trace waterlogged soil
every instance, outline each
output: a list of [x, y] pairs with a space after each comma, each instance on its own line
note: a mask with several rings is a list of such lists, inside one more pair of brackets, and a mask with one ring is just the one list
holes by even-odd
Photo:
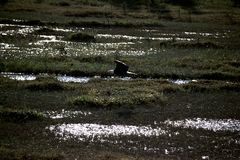
[[[167, 103], [161, 106], [155, 107], [140, 106], [136, 108], [129, 108], [126, 106], [121, 108], [104, 110], [83, 108], [71, 108], [66, 105], [59, 108], [55, 107], [48, 109], [35, 107], [45, 116], [45, 120], [32, 122], [20, 123], [15, 123], [3, 121], [0, 126], [1, 130], [1, 146], [15, 150], [22, 149], [28, 152], [37, 152], [42, 153], [51, 151], [63, 154], [65, 158], [88, 159], [97, 159], [98, 155], [108, 151], [107, 155], [115, 159], [113, 155], [135, 158], [140, 157], [147, 159], [151, 158], [158, 159], [239, 159], [240, 135], [239, 98], [239, 94], [234, 92], [212, 93], [169, 93]], [[52, 96], [52, 101], [50, 105], [57, 105], [57, 98]], [[25, 96], [26, 101], [32, 98]], [[88, 155], [96, 151], [96, 155]], [[54, 92], [49, 95], [59, 94]], [[45, 105], [50, 104], [45, 101]], [[39, 96], [44, 93], [38, 93]], [[18, 95], [14, 94], [9, 97]]]
[[[33, 109], [43, 114], [44, 118], [38, 121], [30, 121], [22, 123], [1, 120], [0, 127], [0, 150], [7, 149], [17, 153], [40, 154], [52, 153], [61, 155], [64, 159], [240, 159], [240, 105], [240, 95], [238, 91], [224, 91], [220, 90], [208, 91], [170, 92], [166, 92], [167, 99], [165, 103], [150, 107], [143, 105], [135, 107], [124, 106], [112, 109], [96, 109], [79, 106], [72, 106], [68, 103], [70, 97], [82, 95], [81, 88], [51, 91], [41, 90], [28, 90], [20, 85], [46, 77], [54, 78], [58, 83], [82, 85], [90, 84], [91, 81], [108, 81], [112, 80], [131, 81], [131, 77], [85, 77], [54, 74], [50, 75], [45, 73], [39, 74], [26, 74], [19, 71], [18, 73], [8, 72], [1, 72], [0, 77], [8, 79], [9, 83], [0, 84], [0, 108], [19, 109]], [[12, 59], [22, 59], [30, 57], [56, 57], [67, 56], [71, 57], [100, 55], [125, 56], [134, 56], [164, 53], [165, 49], [159, 44], [166, 43], [196, 43], [200, 41], [214, 41], [221, 45], [229, 38], [232, 30], [210, 31], [183, 31], [169, 30], [165, 28], [135, 29], [117, 28], [113, 29], [107, 28], [85, 28], [71, 27], [67, 28], [10, 24], [0, 24], [0, 58], [5, 60]], [[94, 34], [97, 41], [96, 43], [72, 42], [65, 39], [67, 35], [77, 32], [84, 32]], [[199, 82], [199, 80], [191, 79], [161, 79], [172, 85], [182, 85]], [[38, 32], [45, 27], [53, 32], [43, 33]], [[141, 80], [150, 81], [155, 79], [146, 78]]]
[[[89, 81], [96, 80], [104, 80], [108, 81], [112, 80], [112, 81], [116, 80], [129, 81], [134, 80], [133, 78], [129, 77], [121, 77], [113, 76], [103, 77], [99, 76], [89, 77], [81, 77], [62, 75], [50, 75], [46, 73], [42, 73], [37, 75], [33, 74], [16, 73], [12, 72], [1, 72], [0, 75], [0, 77], [4, 77], [8, 78], [12, 80], [21, 81], [33, 81], [40, 77], [52, 77], [60, 82], [63, 82], [67, 83], [71, 82], [76, 83], [88, 83]], [[192, 80], [174, 79], [161, 79], [177, 85], [187, 84], [191, 82], [197, 83], [199, 81], [194, 79]], [[147, 81], [155, 80], [157, 79], [154, 79], [148, 78]]]
[[[132, 29], [118, 28], [114, 29], [106, 28], [83, 28], [73, 27], [65, 28], [41, 26], [33, 26], [13, 24], [0, 24], [0, 34], [1, 38], [0, 43], [0, 51], [5, 54], [0, 55], [1, 57], [8, 58], [12, 57], [12, 56], [20, 58], [36, 56], [44, 56], [48, 55], [53, 57], [60, 56], [68, 56], [91, 55], [112, 55], [116, 54], [137, 56], [141, 55], [154, 54], [158, 52], [164, 52], [164, 49], [158, 44], [164, 42], [193, 42], [195, 43], [200, 41], [205, 42], [211, 40], [215, 41], [219, 43], [225, 41], [222, 39], [227, 39], [231, 33], [231, 30], [224, 30], [209, 32], [205, 32], [166, 30], [166, 28], [140, 29]], [[81, 32], [93, 34], [97, 41], [97, 43], [73, 42], [66, 40], [66, 37], [73, 33], [76, 33]], [[41, 30], [48, 28], [50, 31], [41, 33]], [[66, 52], [60, 51], [63, 46]]]

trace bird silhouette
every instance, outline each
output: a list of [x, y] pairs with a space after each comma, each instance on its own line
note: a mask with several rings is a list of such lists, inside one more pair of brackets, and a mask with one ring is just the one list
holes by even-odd
[[118, 60], [113, 61], [116, 63], [116, 68], [114, 70], [114, 74], [120, 76], [126, 76], [127, 74], [128, 68], [129, 70], [129, 66], [123, 62]]
[[138, 74], [131, 72], [128, 71], [129, 67], [127, 64], [119, 60], [115, 60], [114, 62], [116, 63], [116, 66], [114, 70], [109, 70], [109, 73], [111, 73], [117, 76], [123, 77], [130, 76], [135, 76]]

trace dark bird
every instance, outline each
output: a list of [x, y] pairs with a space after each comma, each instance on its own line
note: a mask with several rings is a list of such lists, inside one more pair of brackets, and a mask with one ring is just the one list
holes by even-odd
[[128, 65], [121, 61], [117, 60], [113, 61], [116, 63], [116, 66], [114, 70], [110, 70], [109, 73], [111, 73], [117, 76], [123, 77], [130, 76], [135, 76], [138, 74], [131, 72], [128, 71], [129, 67]]

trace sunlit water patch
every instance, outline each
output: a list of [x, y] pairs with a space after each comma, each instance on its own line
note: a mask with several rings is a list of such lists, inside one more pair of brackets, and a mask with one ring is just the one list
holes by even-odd
[[100, 140], [106, 138], [108, 138], [114, 136], [143, 136], [147, 137], [164, 135], [168, 132], [158, 127], [157, 128], [153, 128], [150, 126], [143, 126], [123, 125], [106, 125], [96, 124], [86, 123], [82, 124], [81, 123], [77, 124], [68, 124], [52, 125], [46, 128], [53, 132], [58, 137], [63, 138], [61, 139], [77, 138], [81, 141], [84, 141], [89, 139], [93, 139]]
[[21, 73], [17, 73], [5, 72], [1, 72], [1, 75], [4, 77], [6, 77], [13, 80], [24, 81], [28, 81], [35, 80], [37, 77], [34, 75], [28, 75]]
[[170, 82], [178, 85], [187, 84], [191, 82], [197, 82], [197, 80], [186, 80], [178, 79], [176, 80], [166, 79]]
[[[44, 45], [46, 43], [67, 43], [65, 41], [57, 39], [57, 36], [51, 35], [39, 35], [40, 38], [44, 38], [44, 40], [40, 40], [35, 43], [29, 43], [29, 45], [35, 44], [36, 45]], [[58, 38], [60, 38], [59, 35]]]
[[105, 34], [97, 34], [96, 37], [101, 38], [106, 38], [119, 39], [134, 40], [148, 40], [163, 41], [177, 40], [178, 41], [191, 41], [195, 40], [194, 38], [190, 38], [174, 37], [170, 36], [172, 37], [149, 37], [137, 36], [121, 35]]
[[200, 129], [211, 130], [216, 132], [217, 131], [229, 131], [233, 132], [240, 131], [240, 122], [239, 120], [229, 119], [222, 119], [216, 120], [212, 119], [200, 118], [196, 118], [192, 119], [189, 119], [173, 121], [169, 120], [165, 121], [164, 124], [170, 125], [174, 127], [180, 127], [187, 128]]
[[226, 32], [224, 33], [216, 32], [212, 33], [206, 32], [184, 32], [185, 35], [195, 36], [208, 37], [221, 38], [225, 38], [227, 34]]
[[25, 25], [9, 24], [0, 24], [0, 28], [3, 27], [16, 27], [16, 29], [14, 30], [9, 29], [9, 30], [4, 31], [0, 31], [0, 35], [11, 35], [11, 36], [15, 34], [18, 34], [25, 35], [25, 36], [41, 28], [38, 26], [31, 26]]
[[88, 77], [75, 77], [63, 75], [59, 75], [58, 77], [57, 75], [57, 80], [59, 80], [61, 82], [70, 82], [81, 83], [85, 83], [90, 82], [88, 81], [92, 78]]
[[14, 44], [4, 43], [0, 43], [0, 50], [4, 51], [7, 50], [19, 50], [20, 48], [15, 46]]
[[[75, 83], [87, 83], [91, 80], [104, 80], [109, 81], [113, 80], [130, 81], [134, 79], [131, 77], [121, 77], [113, 76], [103, 77], [99, 76], [89, 77], [79, 77], [63, 75], [57, 75], [52, 77], [56, 78], [58, 81], [68, 83], [72, 82]], [[8, 72], [1, 72], [0, 75], [1, 76], [9, 78], [14, 80], [18, 80], [22, 81], [27, 80], [34, 80], [38, 77], [44, 75], [50, 76], [46, 73], [43, 73], [39, 75], [29, 74], [20, 73]], [[167, 79], [167, 81], [178, 85], [187, 84], [191, 82], [197, 82], [197, 80], [183, 80], [179, 79], [175, 80]], [[148, 80], [155, 80], [153, 79], [145, 79]], [[113, 70], [109, 70], [112, 71], [113, 73]], [[228, 83], [227, 81], [226, 83]]]
[[59, 75], [55, 78], [58, 78], [56, 79], [62, 82], [67, 82], [82, 83], [87, 83], [91, 80], [116, 80], [129, 81], [133, 79], [130, 77], [119, 77], [111, 76], [104, 78], [100, 77], [102, 76], [86, 77], [76, 77], [63, 75]]
[[86, 111], [76, 111], [64, 110], [64, 109], [60, 111], [48, 111], [47, 110], [46, 115], [52, 119], [56, 119], [69, 118], [81, 117], [90, 115], [93, 113]]
[[[57, 26], [56, 28], [53, 28], [53, 30], [55, 30], [55, 31], [61, 31], [61, 32], [75, 32], [78, 31], [76, 29], [75, 30], [70, 28], [58, 28]], [[84, 28], [81, 28], [81, 30], [84, 30]], [[80, 30], [78, 29], [78, 30]]]
[[[116, 80], [129, 81], [133, 79], [130, 77], [118, 77], [112, 76], [106, 77], [104, 78], [100, 76], [88, 77], [78, 77], [63, 75], [55, 75], [57, 76], [53, 76], [54, 79], [55, 77], [58, 81], [68, 83], [68, 82], [81, 83], [87, 83], [91, 80]], [[46, 73], [42, 73], [38, 75], [30, 74], [19, 73], [9, 72], [2, 72], [1, 71], [0, 76], [6, 77], [10, 79], [22, 81], [29, 80], [36, 80], [37, 77], [42, 77], [47, 76], [45, 77], [51, 76]]]

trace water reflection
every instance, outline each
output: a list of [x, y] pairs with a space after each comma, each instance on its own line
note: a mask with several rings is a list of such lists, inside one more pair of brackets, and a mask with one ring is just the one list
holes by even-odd
[[46, 115], [52, 119], [56, 119], [69, 118], [73, 118], [81, 116], [87, 116], [92, 114], [91, 112], [85, 111], [76, 111], [64, 110], [64, 109], [60, 111], [50, 111], [46, 112]]
[[1, 76], [6, 77], [13, 80], [23, 81], [27, 81], [36, 80], [37, 77], [34, 75], [28, 75], [21, 73], [17, 73], [5, 72], [1, 72]]
[[61, 82], [70, 82], [81, 83], [85, 83], [90, 82], [88, 81], [92, 78], [88, 77], [76, 77], [60, 75], [61, 76], [57, 76], [57, 80], [59, 80]]
[[175, 80], [169, 79], [166, 80], [170, 82], [178, 85], [187, 84], [191, 82], [197, 82], [197, 80], [187, 80], [177, 79]]
[[218, 131], [229, 131], [233, 132], [240, 131], [240, 122], [239, 120], [229, 119], [219, 119], [215, 120], [213, 119], [199, 118], [195, 118], [193, 119], [189, 119], [173, 121], [169, 120], [168, 120], [163, 123], [174, 127], [192, 128], [195, 129], [200, 129], [211, 130], [215, 132]]
[[[104, 78], [100, 76], [88, 77], [78, 77], [63, 75], [58, 75], [56, 76], [52, 76], [58, 80], [58, 81], [67, 83], [71, 82], [76, 83], [87, 83], [91, 80], [107, 80], [105, 81], [113, 80], [130, 81], [134, 79], [130, 77], [117, 77], [113, 76], [105, 77]], [[51, 76], [46, 73], [42, 73], [38, 75], [30, 74], [19, 73], [9, 72], [1, 72], [0, 75], [1, 76], [9, 78], [14, 80], [18, 80], [22, 81], [27, 80], [36, 80], [37, 77], [42, 77], [42, 75], [49, 76]], [[170, 79], [166, 79], [168, 82], [173, 83], [178, 85], [187, 84], [191, 82], [199, 82], [196, 80], [183, 80], [179, 79], [175, 80]], [[148, 80], [155, 80], [153, 79], [145, 79]], [[228, 83], [230, 82], [225, 82]]]
[[171, 37], [173, 36], [169, 37], [147, 37], [137, 36], [121, 35], [105, 34], [97, 34], [97, 37], [100, 38], [108, 38], [119, 39], [134, 40], [147, 40], [162, 41], [168, 41], [172, 40], [183, 41], [192, 41], [196, 40], [194, 38], [180, 37]]
[[[138, 56], [151, 54], [155, 54], [164, 51], [158, 46], [156, 41], [184, 41], [186, 42], [193, 41], [197, 41], [200, 35], [202, 37], [224, 38], [228, 33], [212, 32], [214, 33], [202, 32], [180, 32], [176, 33], [170, 32], [154, 29], [147, 29], [141, 30], [137, 29], [130, 33], [129, 31], [121, 30], [120, 33], [113, 30], [109, 33], [104, 29], [96, 29], [96, 38], [99, 40], [98, 43], [86, 43], [65, 41], [63, 37], [54, 35], [40, 35], [38, 36], [34, 35], [34, 41], [28, 42], [28, 46], [24, 46], [24, 48], [20, 48], [16, 46], [1, 43], [0, 47], [0, 51], [7, 52], [6, 54], [0, 56], [4, 56], [6, 59], [10, 57], [22, 58], [34, 56], [61, 56], [58, 49], [59, 45], [64, 45], [67, 52], [66, 56], [93, 55], [113, 55], [117, 52], [121, 55], [127, 55]], [[48, 28], [47, 26], [33, 26], [13, 24], [0, 24], [0, 35], [5, 36], [9, 36], [22, 35], [26, 38], [29, 38], [26, 36], [33, 36], [32, 33], [38, 30], [43, 27]], [[75, 33], [81, 31], [91, 32], [93, 30], [90, 28], [71, 28], [49, 27], [55, 31], [70, 33], [68, 32]], [[154, 41], [151, 45], [152, 41]]]
[[54, 132], [55, 135], [64, 139], [68, 139], [72, 137], [78, 138], [79, 140], [84, 141], [90, 139], [94, 139], [99, 140], [113, 136], [132, 136], [130, 135], [137, 136], [143, 136], [147, 137], [164, 135], [168, 132], [158, 127], [157, 128], [153, 128], [150, 126], [143, 126], [123, 125], [103, 125], [99, 124], [83, 123], [84, 124], [78, 123], [80, 124], [68, 124], [52, 125], [47, 128], [48, 129], [53, 132]]

